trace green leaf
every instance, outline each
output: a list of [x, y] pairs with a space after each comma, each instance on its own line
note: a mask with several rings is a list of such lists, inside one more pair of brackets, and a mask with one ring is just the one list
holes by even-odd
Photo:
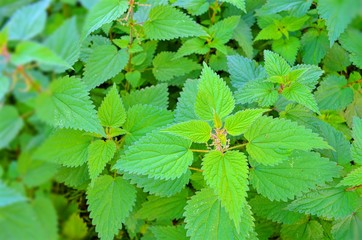
[[151, 9], [148, 20], [144, 24], [144, 30], [147, 37], [151, 39], [158, 40], [168, 40], [176, 38], [183, 37], [203, 36], [207, 35], [201, 26], [194, 21], [187, 15], [175, 8], [170, 6], [156, 6]]
[[331, 162], [326, 158], [320, 157], [319, 153], [296, 151], [285, 161], [275, 166], [256, 165], [250, 172], [250, 181], [251, 183], [259, 193], [273, 201], [275, 200], [280, 201], [286, 201], [300, 195], [305, 192], [309, 191], [310, 189], [314, 189], [318, 186], [323, 184], [328, 181], [331, 181], [333, 177], [339, 177], [341, 171], [341, 167], [337, 166], [335, 162]]
[[88, 167], [89, 173], [91, 180], [94, 180], [103, 170], [106, 165], [113, 157], [116, 151], [116, 145], [114, 141], [110, 140], [105, 141], [101, 140], [96, 140], [89, 145], [88, 152]]
[[332, 47], [333, 43], [339, 38], [340, 34], [344, 32], [345, 29], [349, 24], [355, 16], [357, 16], [362, 6], [361, 2], [358, 0], [346, 0], [342, 1], [336, 0], [320, 0], [317, 5], [317, 9], [320, 16], [322, 18], [326, 21], [326, 25], [328, 30], [328, 34], [330, 42], [330, 47]]
[[334, 72], [340, 71], [344, 71], [351, 63], [349, 59], [349, 55], [339, 44], [335, 43], [329, 50], [326, 55], [323, 61], [324, 67], [325, 70], [331, 72], [336, 71]]
[[186, 40], [178, 50], [174, 56], [173, 59], [176, 59], [185, 56], [195, 53], [200, 54], [206, 54], [210, 49], [210, 47], [209, 46], [205, 44], [205, 40], [198, 38], [193, 38]]
[[64, 224], [62, 233], [67, 237], [70, 239], [81, 239], [83, 238], [87, 235], [88, 231], [86, 223], [83, 220], [77, 213], [73, 213]]
[[68, 186], [74, 188], [82, 190], [84, 190], [88, 187], [90, 180], [88, 169], [86, 164], [81, 165], [83, 166], [77, 167], [60, 167], [60, 168], [55, 178], [57, 181], [63, 183]]
[[27, 199], [14, 189], [11, 188], [7, 186], [1, 181], [0, 182], [0, 208], [16, 203], [21, 202], [25, 202], [26, 200]]
[[248, 58], [252, 58], [253, 56], [253, 37], [250, 26], [247, 23], [247, 22], [242, 19], [241, 18], [238, 25], [234, 30], [233, 35], [233, 39], [237, 41], [239, 45], [243, 50]]
[[57, 240], [58, 238], [58, 218], [56, 210], [50, 198], [44, 197], [37, 197], [33, 202], [32, 204], [35, 212], [37, 216], [38, 220], [42, 227], [42, 230], [47, 239], [52, 240]]
[[274, 119], [270, 117], [261, 116], [252, 124], [259, 127], [249, 128], [244, 135], [249, 142], [246, 147], [248, 152], [256, 161], [266, 165], [274, 165], [288, 158], [291, 154], [293, 150], [301, 150], [308, 151], [312, 149], [330, 149], [331, 147], [320, 137], [309, 129], [306, 128], [288, 120], [280, 119]]
[[80, 166], [87, 161], [88, 155], [88, 148], [91, 143], [92, 137], [86, 135], [82, 132], [77, 130], [64, 129], [57, 131], [53, 134], [38, 148], [34, 154], [34, 158], [46, 161], [48, 161], [64, 165], [70, 167], [75, 167]]
[[227, 131], [227, 133], [231, 135], [236, 136], [243, 134], [252, 124], [255, 120], [261, 116], [264, 112], [269, 111], [266, 109], [248, 109], [240, 111], [239, 111], [233, 115], [228, 116], [225, 120], [225, 124], [224, 127]]
[[28, 204], [24, 202], [20, 202], [4, 207], [0, 207], [0, 216], [1, 214], [0, 223], [0, 229], [1, 227], [0, 235], [0, 239], [4, 239], [15, 240], [20, 239], [24, 240], [45, 239], [46, 237], [44, 234], [42, 227], [38, 221], [37, 217], [32, 207]]
[[122, 99], [121, 98], [118, 93], [116, 85], [113, 85], [113, 86], [106, 96], [103, 100], [99, 108], [98, 109], [98, 117], [102, 125], [102, 126], [109, 127], [113, 127], [113, 128], [122, 126], [125, 123], [126, 119], [126, 111], [123, 105]]
[[302, 36], [301, 41], [302, 46], [301, 51], [303, 62], [307, 64], [318, 64], [321, 60], [326, 54], [329, 48], [329, 43], [327, 33], [326, 31], [321, 31], [317, 29], [313, 28], [311, 28]]
[[45, 26], [47, 16], [46, 9], [49, 4], [49, 0], [43, 0], [23, 7], [17, 10], [11, 17], [5, 26], [8, 30], [9, 40], [29, 40], [43, 31]]
[[124, 123], [123, 128], [128, 132], [125, 140], [128, 145], [138, 140], [142, 137], [148, 133], [152, 132], [154, 130], [172, 123], [173, 119], [173, 115], [172, 112], [149, 105], [135, 105], [128, 109], [126, 122]]
[[265, 50], [264, 53], [265, 69], [269, 77], [276, 76], [284, 76], [288, 74], [290, 72], [291, 68], [289, 64], [279, 55], [275, 53], [268, 50]]
[[146, 175], [140, 175], [124, 173], [123, 177], [130, 180], [132, 184], [136, 184], [138, 188], [143, 188], [144, 191], [157, 196], [164, 197], [169, 197], [178, 193], [182, 190], [189, 181], [191, 173], [190, 171], [186, 171], [182, 176], [173, 180], [168, 180], [151, 178]]
[[72, 77], [63, 77], [51, 83], [48, 91], [41, 93], [37, 100], [36, 110], [40, 119], [49, 124], [55, 127], [77, 129], [104, 135], [104, 131], [96, 115], [96, 112], [83, 83], [79, 79]]
[[[72, 66], [78, 59], [80, 55], [80, 41], [76, 23], [76, 19], [77, 18], [73, 17], [66, 21], [55, 31], [45, 40], [44, 45], [46, 46], [59, 56], [59, 57], [63, 59], [67, 62], [69, 66]], [[66, 70], [66, 68], [55, 68], [56, 72], [62, 72]]]
[[180, 136], [190, 140], [193, 142], [202, 143], [207, 143], [210, 138], [211, 132], [212, 130], [210, 126], [206, 121], [198, 120], [192, 120], [185, 122], [177, 123], [163, 130], [163, 131], [168, 132], [172, 134]]
[[351, 147], [351, 151], [352, 159], [357, 163], [361, 165], [362, 165], [362, 119], [360, 118], [354, 117], [353, 120], [353, 127], [352, 134], [354, 141]]
[[11, 57], [11, 61], [16, 65], [23, 65], [30, 62], [35, 61], [42, 64], [50, 65], [54, 67], [61, 67], [67, 69], [72, 67], [67, 62], [54, 52], [44, 45], [39, 43], [27, 41], [23, 41], [16, 46], [15, 53]]
[[287, 60], [289, 64], [294, 64], [295, 61], [297, 56], [298, 51], [301, 45], [300, 40], [296, 37], [290, 37], [287, 39], [281, 39], [273, 41], [272, 46], [272, 50], [277, 53], [281, 55], [283, 58]]
[[349, 30], [342, 34], [340, 38], [340, 42], [345, 49], [350, 52], [349, 58], [353, 63], [353, 64], [359, 68], [362, 68], [362, 42], [357, 40], [362, 38], [362, 32], [360, 31], [355, 30], [351, 29], [353, 30]]
[[210, 44], [209, 42], [209, 46], [214, 47], [214, 44], [221, 44], [221, 45], [225, 44], [232, 38], [234, 31], [234, 30], [238, 25], [240, 20], [240, 16], [233, 16], [229, 17], [219, 21], [215, 24], [211, 26], [208, 30], [209, 35], [213, 38]]
[[148, 196], [148, 201], [144, 202], [141, 207], [136, 213], [136, 218], [146, 219], [151, 221], [156, 219], [158, 220], [171, 221], [174, 219], [178, 219], [182, 218], [182, 213], [184, 212], [184, 208], [186, 204], [187, 196], [187, 191], [183, 191], [176, 195], [169, 197]]
[[300, 213], [291, 211], [287, 209], [287, 207], [289, 203], [285, 202], [270, 201], [269, 199], [259, 195], [249, 201], [252, 208], [253, 213], [254, 213], [258, 216], [272, 221], [284, 224], [292, 224], [297, 222], [302, 219], [304, 219], [305, 215]]
[[318, 240], [323, 239], [324, 235], [323, 233], [324, 231], [322, 226], [318, 221], [314, 220], [305, 220], [298, 223], [290, 225], [283, 225], [281, 231], [281, 235], [282, 239], [289, 240]]
[[347, 87], [347, 81], [344, 76], [328, 75], [323, 80], [315, 93], [315, 97], [319, 106], [320, 110], [342, 110], [348, 106], [353, 100], [353, 90]]
[[95, 226], [96, 231], [100, 239], [114, 239], [114, 235], [117, 234], [122, 225], [130, 213], [135, 203], [136, 197], [136, 191], [134, 187], [120, 177], [113, 178], [107, 174], [96, 179], [93, 186], [87, 190], [87, 200], [88, 208], [92, 222]]
[[200, 69], [200, 65], [190, 59], [186, 58], [181, 58], [175, 59], [175, 53], [169, 52], [161, 52], [154, 58], [153, 63], [153, 67], [152, 71], [156, 79], [163, 82], [172, 80], [175, 77], [179, 77], [191, 72], [191, 71]]
[[362, 185], [362, 167], [358, 167], [360, 168], [357, 168], [351, 172], [345, 177], [343, 179], [340, 183], [340, 185], [349, 186], [357, 186]]
[[278, 92], [275, 88], [274, 84], [270, 82], [265, 82], [262, 80], [255, 80], [247, 83], [241, 88], [237, 91], [235, 93], [235, 98], [237, 103], [243, 104], [247, 103], [258, 102], [259, 105], [263, 107], [274, 105], [278, 98], [279, 97]]
[[200, 79], [198, 86], [198, 91], [196, 99], [195, 108], [195, 112], [201, 119], [208, 120], [213, 120], [216, 113], [217, 117], [223, 118], [230, 114], [234, 108], [235, 104], [234, 99], [230, 90], [223, 80], [209, 67], [205, 63]]
[[136, 90], [131, 92], [124, 95], [122, 95], [123, 103], [124, 105], [127, 109], [135, 105], [140, 104], [148, 104], [154, 106], [159, 107], [163, 109], [167, 109], [168, 105], [168, 89], [167, 84], [163, 83], [164, 84], [159, 84], [144, 88], [140, 90]]
[[362, 235], [362, 208], [359, 208], [357, 211], [342, 219], [339, 219], [335, 221], [331, 231], [335, 239], [347, 240], [354, 239], [361, 239]]
[[323, 72], [318, 66], [314, 65], [310, 65], [300, 64], [302, 65], [297, 65], [293, 67], [292, 68], [292, 73], [296, 72], [301, 74], [294, 80], [297, 82], [304, 85], [306, 87], [311, 91], [313, 90], [319, 81], [318, 81]]
[[251, 213], [250, 208], [247, 204], [244, 204], [241, 212], [239, 212], [242, 218], [239, 226], [235, 229], [235, 225], [230, 218], [229, 215], [223, 207], [212, 189], [205, 188], [195, 194], [187, 203], [184, 214], [185, 218], [187, 233], [191, 240], [202, 239], [228, 239], [232, 240], [237, 239], [248, 239], [252, 230], [254, 225]]
[[326, 218], [335, 218], [337, 219], [346, 217], [356, 211], [358, 206], [360, 205], [360, 198], [358, 193], [354, 191], [347, 191], [342, 187], [328, 187], [326, 188], [318, 189], [312, 192], [308, 193], [300, 198], [292, 202], [288, 207], [288, 209], [299, 212], [307, 214], [311, 214]]
[[182, 225], [177, 225], [179, 226], [154, 226], [150, 227], [150, 229], [153, 234], [156, 238], [157, 240], [174, 239], [181, 240], [185, 240], [189, 239], [186, 236], [186, 231]]
[[204, 0], [177, 0], [173, 5], [186, 9], [188, 12], [190, 14], [198, 16], [204, 13], [208, 10], [209, 6], [209, 2], [208, 2]]
[[132, 145], [125, 151], [125, 155], [120, 158], [115, 166], [116, 169], [122, 170], [131, 173], [144, 175], [148, 175], [157, 179], [165, 179], [165, 180], [178, 178], [186, 172], [193, 159], [193, 152], [188, 148], [192, 145], [190, 141], [180, 137], [164, 133], [159, 133], [155, 132], [147, 135], [139, 140], [136, 144]]
[[317, 104], [317, 103], [313, 95], [307, 87], [297, 82], [293, 83], [289, 86], [283, 89], [282, 95], [287, 99], [290, 100], [294, 101], [300, 104], [305, 106], [310, 109], [314, 112], [320, 114]]
[[82, 37], [84, 39], [91, 33], [99, 28], [104, 24], [109, 23], [118, 18], [128, 9], [128, 1], [124, 0], [100, 0], [91, 8], [85, 20]]
[[252, 80], [261, 80], [266, 78], [267, 76], [264, 68], [256, 63], [256, 62], [250, 59], [238, 55], [235, 55], [231, 56], [227, 56], [227, 62], [231, 80], [231, 84], [236, 88], [242, 88], [245, 84], [249, 82], [249, 81], [252, 82]]
[[197, 80], [193, 80], [189, 79], [185, 83], [179, 98], [178, 99], [176, 108], [174, 112], [175, 112], [175, 122], [183, 122], [191, 120], [199, 119], [194, 110], [194, 106], [196, 99], [198, 91], [198, 87], [199, 81]]
[[237, 151], [228, 151], [224, 153], [214, 150], [205, 155], [203, 159], [202, 166], [203, 174], [208, 185], [214, 190], [221, 202], [221, 204], [225, 209], [234, 223], [236, 228], [238, 227], [241, 221], [241, 217], [240, 213], [245, 206], [248, 187], [248, 169], [246, 156], [242, 153]]
[[264, 14], [266, 15], [276, 13], [283, 11], [290, 11], [290, 14], [296, 16], [301, 16], [305, 14], [309, 9], [313, 1], [311, 0], [292, 0], [294, 1], [286, 0], [268, 0], [267, 3], [258, 11], [261, 11], [264, 16]]
[[84, 75], [83, 79], [88, 90], [98, 86], [109, 79], [113, 77], [120, 72], [121, 72], [128, 62], [129, 56], [125, 50], [120, 50], [118, 51], [116, 47], [112, 45], [102, 45], [94, 48], [85, 65]]
[[14, 106], [10, 106], [6, 105], [4, 107], [0, 108], [0, 120], [1, 118], [0, 125], [0, 149], [3, 148], [7, 147], [12, 140], [17, 136], [19, 132], [22, 128], [24, 124], [23, 120], [19, 115], [18, 111]]
[[245, 12], [246, 12], [245, 1], [246, 0], [221, 0], [221, 2], [226, 2], [231, 4], [235, 6], [241, 10]]

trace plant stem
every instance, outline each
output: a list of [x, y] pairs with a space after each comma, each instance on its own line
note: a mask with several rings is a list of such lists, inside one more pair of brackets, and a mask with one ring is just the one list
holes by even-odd
[[203, 170], [197, 168], [191, 167], [188, 168], [191, 170], [193, 170], [199, 172], [203, 172]]
[[236, 145], [227, 149], [227, 150], [231, 150], [239, 148], [242, 148], [246, 146], [247, 144], [248, 143], [244, 143], [242, 144]]

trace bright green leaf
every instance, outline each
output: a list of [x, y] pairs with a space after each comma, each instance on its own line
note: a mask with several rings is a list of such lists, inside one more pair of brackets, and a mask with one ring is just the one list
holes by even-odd
[[206, 121], [198, 120], [192, 120], [185, 122], [177, 123], [163, 130], [163, 131], [168, 132], [172, 134], [177, 135], [198, 143], [207, 143], [210, 138], [211, 132], [212, 130], [210, 126]]
[[352, 144], [351, 148], [351, 152], [352, 158], [354, 161], [360, 165], [362, 165], [362, 119], [357, 117], [354, 117], [353, 120], [353, 127], [352, 134], [354, 141]]
[[209, 46], [205, 44], [205, 40], [198, 38], [192, 38], [187, 40], [186, 40], [178, 50], [174, 56], [173, 59], [177, 59], [181, 57], [189, 55], [194, 53], [201, 54], [206, 54], [210, 49], [210, 47]]
[[356, 239], [361, 239], [362, 235], [362, 208], [359, 208], [359, 210], [342, 219], [339, 219], [335, 221], [331, 231], [335, 239], [347, 240]]
[[349, 30], [342, 34], [340, 38], [340, 42], [345, 49], [350, 52], [350, 56], [349, 54], [350, 59], [354, 64], [356, 66], [360, 68], [362, 68], [362, 42], [358, 40], [362, 38], [362, 33], [361, 31], [353, 30]]
[[10, 142], [14, 139], [22, 128], [24, 124], [23, 120], [19, 115], [18, 110], [13, 106], [7, 106], [7, 105], [1, 108], [0, 109], [0, 120], [1, 118], [0, 125], [0, 149], [8, 146]]
[[327, 33], [326, 31], [322, 31], [312, 28], [307, 31], [304, 34], [301, 39], [302, 48], [301, 49], [302, 58], [304, 63], [309, 64], [318, 64], [321, 60], [326, 54], [329, 48], [329, 43]]
[[228, 116], [225, 120], [225, 123], [224, 127], [227, 131], [228, 134], [235, 136], [243, 134], [252, 124], [258, 117], [262, 116], [263, 113], [267, 111], [267, 109], [247, 109], [245, 110], [239, 111], [233, 115]]
[[362, 185], [362, 167], [359, 167], [351, 172], [345, 177], [343, 179], [340, 183], [340, 185], [349, 186], [357, 186]]
[[106, 165], [113, 157], [116, 151], [116, 144], [111, 140], [104, 141], [102, 140], [96, 140], [89, 145], [88, 152], [88, 167], [90, 178], [93, 180], [101, 173]]
[[265, 69], [269, 77], [276, 76], [284, 76], [288, 74], [290, 72], [291, 68], [289, 64], [279, 55], [275, 53], [268, 50], [265, 50], [264, 53]]
[[289, 64], [293, 64], [295, 62], [297, 55], [299, 49], [301, 45], [300, 40], [296, 37], [290, 37], [287, 39], [281, 39], [273, 41], [272, 46], [272, 50], [277, 53], [281, 55], [283, 58], [287, 60]]
[[177, 104], [175, 111], [175, 122], [183, 122], [191, 120], [199, 119], [194, 110], [194, 106], [196, 99], [198, 91], [198, 87], [199, 81], [195, 80], [187, 80], [178, 99]]
[[150, 229], [153, 234], [156, 238], [157, 240], [174, 239], [181, 240], [185, 240], [189, 239], [186, 236], [186, 231], [182, 225], [178, 225], [176, 226], [152, 226]]
[[278, 98], [279, 97], [278, 92], [275, 88], [274, 84], [270, 82], [265, 82], [262, 80], [255, 80], [247, 83], [241, 88], [237, 91], [235, 93], [235, 98], [237, 103], [243, 104], [247, 103], [258, 102], [259, 105], [263, 107], [274, 105]]
[[144, 88], [140, 90], [136, 90], [131, 92], [124, 95], [122, 95], [123, 103], [124, 105], [127, 109], [135, 105], [140, 104], [149, 104], [153, 106], [159, 107], [163, 109], [167, 109], [168, 105], [168, 91], [167, 84], [163, 83], [164, 84], [160, 84]]
[[323, 233], [324, 231], [322, 226], [318, 221], [314, 220], [306, 220], [290, 225], [283, 225], [281, 231], [281, 235], [282, 239], [289, 240], [318, 240], [323, 239], [324, 235]]
[[235, 6], [241, 10], [245, 12], [246, 12], [245, 1], [246, 0], [221, 0], [221, 2], [226, 2], [231, 4]]

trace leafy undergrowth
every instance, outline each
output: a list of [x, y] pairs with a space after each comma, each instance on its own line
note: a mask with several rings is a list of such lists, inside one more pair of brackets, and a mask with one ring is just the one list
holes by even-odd
[[147, 240], [218, 239], [347, 240], [362, 239], [362, 2], [358, 0], [140, 0], [40, 0], [4, 0], [0, 4], [0, 238], [8, 240], [103, 239], [138, 239]]

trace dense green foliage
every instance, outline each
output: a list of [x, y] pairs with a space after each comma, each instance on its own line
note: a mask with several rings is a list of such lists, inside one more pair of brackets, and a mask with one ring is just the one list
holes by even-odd
[[103, 239], [140, 239], [145, 240], [220, 239], [347, 240], [362, 239], [362, 2], [357, 0], [215, 0], [3, 0], [0, 4], [0, 239], [8, 240]]

